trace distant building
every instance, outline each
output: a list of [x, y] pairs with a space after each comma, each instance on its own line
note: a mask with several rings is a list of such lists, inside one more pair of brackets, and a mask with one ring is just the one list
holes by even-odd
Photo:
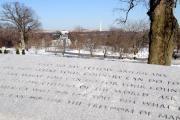
[[52, 41], [52, 46], [58, 46], [56, 47], [60, 46], [65, 47], [63, 46], [68, 47], [71, 45], [71, 41], [68, 37], [69, 31], [62, 30], [64, 31], [59, 31], [56, 33], [55, 34], [57, 37], [58, 35], [57, 39]]

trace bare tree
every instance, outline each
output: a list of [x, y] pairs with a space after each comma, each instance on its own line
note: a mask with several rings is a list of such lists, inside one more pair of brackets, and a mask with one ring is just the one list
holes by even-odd
[[32, 9], [26, 6], [25, 5], [18, 2], [13, 2], [11, 3], [6, 3], [2, 5], [2, 12], [1, 21], [7, 22], [15, 26], [20, 34], [20, 40], [22, 49], [25, 49], [28, 42], [28, 32], [35, 29], [39, 28], [40, 24], [37, 17], [36, 18], [35, 14]]
[[72, 42], [72, 47], [73, 47], [78, 50], [78, 51], [80, 55], [80, 51], [83, 47], [83, 44], [85, 44], [85, 39], [86, 39], [82, 32], [70, 32], [69, 35], [69, 37]]
[[96, 44], [96, 42], [93, 34], [89, 32], [87, 33], [87, 37], [85, 41], [85, 46], [88, 50], [89, 48], [90, 56], [92, 57], [93, 56], [93, 52], [95, 48]]
[[126, 26], [125, 24], [125, 29], [128, 33], [129, 31], [129, 35], [132, 45], [132, 51], [134, 54], [135, 56], [143, 46], [143, 43], [145, 39], [143, 38], [145, 34], [145, 31], [147, 31], [148, 26], [147, 28], [148, 23], [146, 21], [142, 20], [141, 19], [138, 23], [138, 21], [132, 22], [128, 22]]
[[[150, 20], [150, 27], [149, 38], [150, 42], [149, 49], [149, 55], [148, 62], [149, 64], [153, 64], [170, 65], [175, 44], [174, 40], [176, 36], [178, 29], [178, 23], [174, 15], [174, 8], [176, 7], [177, 1], [178, 0], [149, 0], [149, 9], [148, 13]], [[147, 0], [121, 0], [119, 1], [124, 2], [128, 4], [128, 8], [126, 9], [120, 8], [119, 10], [123, 11], [127, 14], [126, 15], [125, 19], [121, 20], [123, 19], [118, 20], [121, 22], [126, 22], [127, 20], [128, 15], [129, 11], [133, 9], [136, 5], [140, 4], [140, 2], [147, 2]]]
[[50, 33], [44, 32], [40, 30], [41, 31], [31, 31], [28, 33], [29, 37], [28, 46], [30, 47], [34, 46], [32, 47], [40, 48], [49, 47], [51, 43], [51, 41], [52, 41], [54, 36]]

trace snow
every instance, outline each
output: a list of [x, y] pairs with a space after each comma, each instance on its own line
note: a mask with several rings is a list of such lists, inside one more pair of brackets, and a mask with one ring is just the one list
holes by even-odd
[[61, 34], [68, 34], [69, 32], [70, 31], [63, 30], [59, 32], [63, 33]]
[[148, 52], [149, 54], [148, 49], [149, 48], [142, 48], [142, 50], [141, 48], [135, 57], [140, 58], [148, 58]]
[[[41, 55], [41, 57], [32, 54], [24, 55], [15, 55], [11, 54], [7, 55], [0, 55], [0, 105], [1, 103], [0, 112], [0, 120], [121, 120], [123, 117], [123, 120], [158, 120], [158, 114], [162, 113], [165, 114], [171, 114], [178, 117], [180, 102], [173, 102], [179, 100], [179, 92], [169, 91], [171, 90], [179, 90], [179, 81], [180, 77], [179, 75], [180, 69], [165, 66], [131, 63], [115, 61], [110, 61], [93, 59], [71, 58]], [[155, 106], [151, 107], [141, 104], [147, 101], [157, 103], [161, 103], [163, 100], [163, 105], [170, 105], [170, 109], [161, 109], [161, 107]], [[152, 117], [145, 115], [137, 115], [139, 110], [147, 110], [151, 113]], [[166, 98], [161, 99], [159, 96], [163, 96], [162, 95], [173, 96], [173, 101]], [[133, 113], [137, 113], [137, 114], [133, 114], [124, 110], [125, 108], [129, 110], [133, 109]], [[44, 50], [39, 50], [38, 53], [44, 53]], [[158, 80], [163, 80], [163, 83], [157, 83]], [[78, 104], [80, 100], [81, 104]]]
[[[84, 56], [89, 56], [88, 58], [93, 59], [99, 59], [109, 61], [119, 61], [123, 62], [140, 63], [147, 63], [148, 53], [148, 48], [144, 48], [140, 49], [138, 53], [136, 55], [132, 54], [123, 54], [124, 59], [118, 59], [119, 55], [119, 53], [115, 52], [113, 52], [109, 50], [106, 55], [110, 57], [108, 58], [104, 58], [104, 53], [103, 49], [99, 49], [93, 50], [93, 53], [94, 57], [90, 57], [90, 52], [88, 49], [81, 49], [80, 51], [76, 49], [66, 49], [67, 54], [68, 53], [72, 53], [73, 54], [68, 54], [62, 55], [62, 51], [64, 50], [56, 47], [40, 48], [31, 47], [27, 52], [26, 50], [26, 55], [44, 56], [48, 56], [65, 57], [80, 57], [79, 54], [86, 55]], [[2, 47], [1, 50], [5, 50], [5, 49], [9, 51], [11, 55], [12, 54], [16, 54], [16, 49], [14, 48], [8, 48]], [[172, 62], [172, 66], [179, 67], [180, 67], [180, 59], [179, 59], [174, 60], [173, 58]], [[49, 51], [54, 51], [52, 52], [47, 52]], [[135, 57], [136, 57], [136, 59], [132, 59]], [[84, 57], [86, 58], [88, 57]]]

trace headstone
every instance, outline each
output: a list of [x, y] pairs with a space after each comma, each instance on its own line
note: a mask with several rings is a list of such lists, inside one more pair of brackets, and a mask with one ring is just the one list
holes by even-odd
[[129, 63], [114, 61], [91, 60], [76, 58], [64, 58], [41, 56], [24, 56], [0, 55], [0, 120], [180, 120], [180, 69], [175, 67], [167, 67], [163, 66]]

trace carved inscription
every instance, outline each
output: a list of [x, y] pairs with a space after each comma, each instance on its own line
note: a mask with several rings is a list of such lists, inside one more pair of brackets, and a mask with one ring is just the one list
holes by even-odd
[[74, 119], [81, 120], [86, 118], [88, 120], [96, 120], [100, 119], [104, 120], [109, 119], [117, 120], [121, 119], [128, 120], [132, 119], [135, 120], [180, 120], [180, 82], [179, 69], [174, 69], [170, 67], [158, 68], [155, 66], [137, 64], [133, 65], [115, 62], [86, 60], [78, 59], [71, 59], [63, 58], [59, 59], [55, 58], [54, 62], [48, 57], [45, 59], [28, 56], [24, 57], [17, 57], [16, 61], [10, 60], [4, 63], [0, 63], [0, 103], [4, 105], [0, 109], [0, 113], [4, 111], [8, 112], [8, 108], [24, 115], [31, 116], [32, 114], [38, 118], [57, 120], [62, 119], [67, 117], [67, 115], [64, 111], [72, 115], [69, 119], [73, 120]]

